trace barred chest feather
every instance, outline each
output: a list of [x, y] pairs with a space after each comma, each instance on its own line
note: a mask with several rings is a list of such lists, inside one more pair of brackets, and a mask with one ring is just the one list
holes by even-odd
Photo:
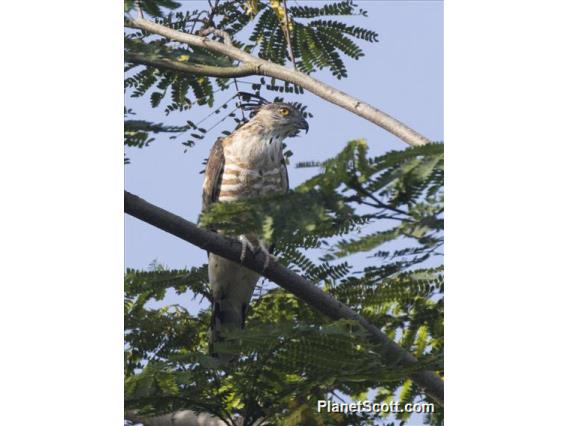
[[283, 135], [266, 131], [261, 127], [250, 127], [236, 133], [234, 137], [224, 145], [225, 164], [220, 188], [219, 201], [231, 201], [245, 198], [262, 196], [276, 193], [285, 192], [288, 185], [285, 164], [283, 159], [282, 146]]

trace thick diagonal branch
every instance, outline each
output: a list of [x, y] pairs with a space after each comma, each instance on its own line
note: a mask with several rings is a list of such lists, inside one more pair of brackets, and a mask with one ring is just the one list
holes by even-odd
[[239, 61], [243, 64], [254, 66], [255, 74], [272, 77], [298, 85], [318, 96], [370, 121], [391, 133], [410, 145], [423, 145], [430, 142], [428, 139], [403, 123], [369, 104], [345, 93], [329, 85], [298, 71], [261, 59], [230, 45], [212, 40], [207, 37], [181, 32], [147, 20], [139, 18], [127, 21], [126, 25], [132, 28], [136, 28], [180, 42], [207, 49]]
[[[361, 324], [368, 332], [372, 341], [380, 345], [384, 359], [394, 364], [410, 368], [417, 364], [418, 360], [414, 356], [394, 342], [377, 327], [348, 307], [300, 276], [275, 262], [270, 262], [269, 268], [264, 268], [264, 255], [260, 252], [253, 256], [247, 256], [242, 264], [246, 267], [264, 276], [283, 288], [289, 291], [320, 312], [334, 320], [345, 319], [354, 320]], [[240, 262], [241, 250], [241, 243], [237, 241], [204, 229], [176, 215], [149, 203], [142, 199], [130, 193], [125, 190], [125, 212], [205, 250], [216, 254], [236, 262]], [[421, 371], [410, 374], [410, 378], [418, 385], [431, 397], [443, 406], [444, 382], [436, 373], [431, 371]]]

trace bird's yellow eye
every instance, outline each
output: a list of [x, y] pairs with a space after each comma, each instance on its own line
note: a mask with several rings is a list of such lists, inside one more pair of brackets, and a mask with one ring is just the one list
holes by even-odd
[[286, 108], [281, 108], [280, 107], [279, 112], [282, 116], [286, 116], [289, 115], [289, 110]]

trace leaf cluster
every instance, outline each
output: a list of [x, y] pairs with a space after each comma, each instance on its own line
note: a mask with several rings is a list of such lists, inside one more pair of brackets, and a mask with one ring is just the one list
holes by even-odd
[[357, 59], [361, 58], [364, 54], [362, 50], [353, 39], [363, 40], [369, 42], [378, 42], [378, 36], [375, 32], [361, 27], [347, 25], [346, 23], [323, 17], [338, 16], [351, 16], [362, 13], [352, 1], [342, 1], [333, 3], [327, 3], [320, 7], [308, 6], [292, 6], [287, 9], [288, 26], [283, 21], [282, 13], [277, 13], [280, 9], [270, 4], [258, 3], [258, 18], [255, 22], [254, 29], [248, 40], [259, 47], [259, 56], [272, 62], [284, 64], [291, 59], [289, 48], [297, 60], [296, 65], [300, 71], [309, 74], [318, 69], [329, 69], [334, 76], [340, 79], [347, 76], [347, 70], [342, 56]]
[[147, 146], [156, 139], [152, 135], [163, 133], [171, 133], [175, 134], [170, 138], [177, 138], [178, 135], [185, 132], [191, 128], [189, 125], [185, 126], [175, 126], [165, 125], [161, 123], [156, 123], [144, 120], [130, 120], [128, 119], [124, 121], [124, 142], [126, 146], [142, 148]]
[[[351, 0], [325, 4], [321, 7], [305, 6], [290, 6], [285, 13], [287, 25], [283, 22], [283, 3], [275, 0], [250, 2], [216, 1], [212, 9], [202, 9], [179, 11], [180, 3], [167, 0], [142, 0], [140, 5], [147, 18], [152, 17], [160, 24], [182, 31], [196, 33], [210, 27], [221, 28], [232, 36], [234, 46], [280, 65], [290, 62], [293, 55], [297, 69], [308, 74], [325, 68], [338, 78], [347, 77], [347, 68], [343, 58], [359, 59], [365, 54], [356, 41], [376, 42], [378, 35], [371, 30], [347, 24], [331, 17], [345, 17], [364, 14]], [[226, 78], [216, 78], [188, 73], [181, 74], [157, 67], [128, 62], [128, 54], [135, 54], [150, 59], [164, 59], [185, 63], [223, 67], [236, 66], [235, 62], [225, 56], [205, 49], [169, 41], [142, 31], [126, 30], [124, 43], [127, 59], [125, 87], [129, 96], [136, 97], [148, 95], [151, 107], [157, 107], [165, 103], [165, 113], [188, 111], [194, 104], [213, 106], [216, 92], [230, 89], [232, 81]], [[298, 86], [287, 83], [280, 85], [273, 79], [269, 85], [261, 78], [252, 90], [258, 90], [261, 86], [281, 92], [301, 94], [303, 90]], [[125, 9], [127, 15], [135, 13], [135, 0], [125, 0]], [[241, 34], [248, 25], [252, 29], [245, 37]]]
[[[411, 369], [387, 362], [380, 346], [371, 343], [359, 325], [349, 321], [331, 321], [281, 288], [269, 287], [253, 298], [245, 329], [227, 336], [216, 350], [242, 354], [235, 363], [223, 365], [206, 354], [210, 313], [207, 309], [194, 314], [173, 306], [151, 308], [151, 300], [163, 298], [166, 288], [208, 298], [206, 266], [188, 271], [128, 271], [126, 275], [127, 374], [126, 399], [128, 407], [151, 413], [188, 409], [213, 413], [230, 422], [240, 419], [247, 425], [262, 418], [270, 424], [375, 424], [382, 416], [370, 413], [348, 414], [316, 413], [316, 400], [329, 398], [338, 392], [355, 400], [371, 398], [376, 402], [388, 402], [393, 398], [406, 402], [428, 399], [407, 377], [411, 372], [427, 369], [443, 373], [443, 269], [433, 261], [442, 241], [443, 186], [443, 145], [437, 144], [388, 153], [379, 157], [369, 157], [366, 142], [358, 140], [351, 142], [335, 157], [322, 163], [310, 163], [321, 171], [286, 195], [243, 202], [216, 204], [202, 216], [202, 224], [231, 234], [255, 228], [260, 235], [275, 244], [279, 261], [303, 275], [364, 316], [419, 359], [419, 363]], [[360, 255], [366, 256], [365, 267], [358, 271], [353, 265]], [[432, 424], [441, 424], [440, 411], [430, 419]], [[404, 422], [407, 414], [399, 413], [397, 419]]]
[[141, 10], [145, 13], [154, 16], [162, 16], [162, 11], [165, 9], [178, 9], [181, 5], [180, 3], [172, 0], [124, 0], [124, 7], [125, 13], [134, 12], [137, 5], [139, 5]]

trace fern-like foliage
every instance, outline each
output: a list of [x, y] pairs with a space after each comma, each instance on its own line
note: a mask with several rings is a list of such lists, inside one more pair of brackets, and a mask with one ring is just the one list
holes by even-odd
[[[124, 123], [124, 127], [125, 145], [133, 147], [137, 147], [141, 148], [150, 144], [154, 139], [149, 135], [160, 133], [176, 133], [174, 134], [182, 133], [188, 130], [190, 126], [167, 126], [160, 123], [154, 123], [142, 120], [126, 120]], [[171, 136], [174, 138], [177, 136]]]
[[[127, 372], [126, 387], [126, 406], [153, 414], [185, 409], [210, 412], [226, 420], [241, 418], [245, 425], [263, 418], [271, 424], [339, 424], [372, 425], [382, 417], [377, 413], [317, 413], [317, 400], [329, 398], [332, 391], [358, 399], [372, 390], [374, 402], [387, 402], [393, 398], [406, 402], [428, 399], [407, 377], [413, 372], [426, 369], [443, 372], [443, 268], [434, 259], [442, 243], [443, 181], [443, 145], [434, 144], [369, 158], [365, 141], [351, 141], [336, 157], [316, 165], [321, 171], [288, 194], [276, 197], [215, 205], [200, 218], [202, 225], [221, 229], [230, 234], [253, 229], [275, 245], [279, 261], [307, 278], [364, 316], [419, 359], [417, 366], [410, 368], [386, 362], [380, 347], [370, 342], [365, 331], [356, 323], [349, 321], [331, 321], [286, 291], [273, 286], [261, 290], [253, 299], [245, 330], [227, 335], [218, 350], [242, 354], [236, 363], [223, 366], [207, 355], [207, 334], [210, 317], [209, 309], [192, 314], [176, 306], [149, 308], [148, 300], [162, 298], [166, 288], [208, 298], [207, 277], [204, 267], [188, 271], [155, 270], [148, 272], [128, 271], [126, 275]], [[443, 414], [438, 406], [437, 412], [430, 418], [431, 424], [441, 424]], [[354, 268], [354, 259], [363, 255], [367, 259], [363, 268]], [[398, 420], [404, 422], [408, 414], [397, 413]]]
[[139, 0], [138, 2], [135, 0], [124, 0], [124, 6], [125, 12], [133, 12], [138, 3], [141, 10], [145, 13], [154, 16], [162, 16], [164, 10], [170, 10], [179, 8], [181, 5], [180, 3], [172, 0]]
[[[318, 69], [328, 68], [336, 78], [347, 77], [347, 70], [341, 54], [354, 59], [358, 59], [364, 55], [363, 50], [351, 39], [358, 39], [370, 42], [378, 42], [378, 36], [375, 32], [359, 27], [351, 26], [335, 20], [325, 19], [311, 19], [327, 16], [348, 16], [357, 14], [357, 8], [351, 0], [326, 4], [321, 7], [293, 6], [288, 8], [288, 13], [291, 47], [297, 62], [298, 69], [308, 74]], [[291, 59], [287, 49], [286, 29], [274, 7], [269, 7], [261, 3], [254, 29], [250, 36], [249, 41], [259, 46], [259, 57], [273, 62], [283, 64]], [[311, 20], [303, 21], [302, 18]]]
[[[192, 33], [211, 27], [221, 28], [231, 35], [235, 46], [270, 61], [280, 64], [290, 63], [293, 53], [297, 69], [308, 74], [320, 69], [329, 69], [338, 79], [348, 76], [344, 58], [359, 59], [365, 54], [356, 41], [377, 42], [378, 36], [374, 31], [337, 21], [339, 17], [365, 14], [350, 0], [326, 4], [321, 7], [305, 6], [291, 6], [286, 10], [280, 0], [241, 2], [225, 0], [217, 1], [212, 9], [179, 10], [182, 4], [169, 0], [141, 0], [140, 5], [147, 18], [177, 30]], [[188, 111], [195, 104], [213, 106], [216, 100], [215, 93], [237, 87], [230, 79], [177, 73], [156, 67], [128, 62], [128, 54], [135, 54], [150, 59], [165, 59], [194, 64], [228, 67], [236, 65], [231, 59], [203, 48], [191, 47], [156, 37], [143, 31], [126, 30], [124, 43], [127, 60], [125, 86], [128, 95], [134, 97], [147, 97], [152, 107], [164, 106], [166, 114]], [[283, 93], [304, 93], [301, 87], [273, 80], [267, 85], [262, 77], [252, 88], [259, 91], [261, 87]], [[136, 13], [135, 0], [125, 0], [126, 17]], [[241, 32], [248, 26], [253, 29], [247, 37], [241, 37]], [[143, 146], [142, 141], [135, 146]]]
[[[128, 68], [129, 74], [125, 81], [125, 87], [132, 97], [141, 97], [149, 93], [151, 107], [158, 107], [164, 99], [170, 98], [165, 110], [166, 114], [176, 111], [184, 111], [190, 108], [193, 103], [212, 106], [213, 102], [213, 85], [209, 78], [195, 75], [181, 74], [165, 71], [149, 66], [145, 66], [141, 69], [132, 66]], [[176, 60], [183, 62], [194, 58], [203, 64], [223, 66], [230, 62], [223, 58], [217, 58], [203, 49], [175, 48], [171, 47], [164, 40], [157, 40], [146, 43], [142, 42], [139, 35], [134, 34], [126, 37], [125, 42], [126, 52], [134, 52], [144, 55], [148, 58], [163, 58]], [[189, 96], [190, 90], [194, 96]]]

